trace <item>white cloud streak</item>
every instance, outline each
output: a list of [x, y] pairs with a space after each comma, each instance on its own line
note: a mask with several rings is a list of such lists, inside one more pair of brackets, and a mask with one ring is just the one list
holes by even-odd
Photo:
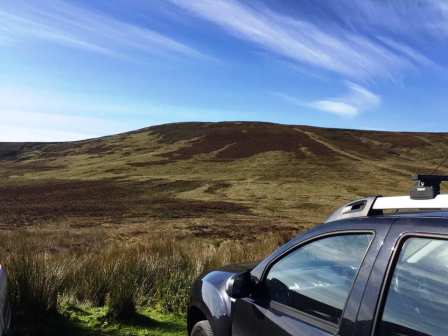
[[291, 104], [302, 108], [306, 107], [325, 112], [336, 115], [341, 117], [352, 118], [357, 116], [361, 113], [365, 111], [377, 108], [381, 104], [381, 100], [380, 96], [357, 84], [349, 82], [347, 83], [348, 93], [342, 97], [328, 98], [321, 99], [309, 102], [305, 102], [289, 95], [281, 93], [274, 93], [274, 95]]
[[134, 52], [166, 56], [174, 55], [205, 59], [210, 58], [197, 50], [171, 38], [149, 29], [119, 20], [107, 15], [75, 5], [70, 4], [62, 0], [41, 0], [37, 2], [18, 0], [2, 0], [0, 4], [0, 43], [34, 43], [41, 41], [53, 43], [58, 45], [121, 58], [130, 58], [130, 54]]
[[349, 27], [362, 27], [373, 34], [380, 30], [386, 31], [396, 36], [399, 35], [415, 40], [429, 38], [440, 38], [442, 32], [448, 33], [448, 2], [445, 0], [434, 0], [412, 1], [402, 0], [384, 1], [366, 0], [362, 1], [344, 0], [338, 0], [331, 8], [332, 14]]
[[341, 101], [329, 100], [320, 100], [318, 101], [312, 102], [307, 105], [313, 108], [330, 113], [345, 117], [353, 117], [358, 115], [359, 111], [357, 107], [353, 105]]
[[321, 100], [313, 101], [306, 105], [315, 109], [345, 117], [355, 117], [364, 111], [373, 109], [379, 106], [381, 102], [381, 98], [377, 95], [362, 86], [352, 83], [347, 83], [349, 91], [348, 94], [338, 98], [330, 98]]
[[435, 68], [438, 67], [434, 62], [427, 57], [415, 50], [408, 46], [404, 44], [386, 37], [379, 37], [378, 39], [382, 42], [387, 46], [395, 51], [395, 52], [407, 57], [410, 60], [417, 66], [420, 65], [422, 66]]
[[[267, 8], [256, 6], [251, 3], [234, 0], [171, 0], [171, 2], [197, 16], [214, 23], [239, 38], [256, 44], [261, 47], [287, 59], [337, 73], [344, 77], [360, 80], [369, 80], [379, 78], [388, 78], [393, 79], [400, 70], [427, 65], [431, 62], [417, 51], [402, 43], [398, 44], [390, 38], [383, 43], [377, 39], [340, 25], [329, 22], [317, 24], [305, 19], [297, 19], [286, 15], [275, 13]], [[357, 10], [366, 12], [367, 5], [363, 5]]]

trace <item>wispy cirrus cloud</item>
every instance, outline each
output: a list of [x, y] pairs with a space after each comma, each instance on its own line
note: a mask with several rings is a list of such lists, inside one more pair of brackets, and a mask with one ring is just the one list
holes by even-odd
[[435, 38], [440, 38], [441, 32], [448, 32], [448, 1], [442, 0], [406, 1], [407, 0], [384, 1], [367, 0], [363, 1], [340, 0], [336, 2], [330, 2], [330, 6], [325, 8], [330, 16], [336, 17], [338, 21], [342, 23], [347, 27], [356, 29], [361, 32], [369, 31], [372, 35], [381, 30], [391, 33], [399, 38], [405, 38], [409, 40], [427, 39], [428, 37]]
[[194, 48], [156, 31], [134, 24], [120, 20], [106, 14], [61, 0], [42, 0], [36, 3], [20, 0], [5, 0], [0, 3], [0, 43], [6, 43], [19, 45], [41, 41], [52, 43], [65, 47], [73, 48], [115, 57], [130, 58], [133, 52], [137, 52], [161, 56], [174, 55], [201, 58], [210, 58]]
[[429, 30], [432, 34], [434, 36], [446, 38], [448, 35], [448, 2], [441, 0], [427, 0], [426, 4], [426, 8], [432, 9], [430, 17], [426, 17], [426, 20], [423, 20], [424, 24], [423, 23], [423, 28], [427, 31]]
[[355, 117], [362, 112], [376, 108], [381, 104], [381, 100], [380, 96], [372, 92], [364, 87], [354, 83], [347, 82], [348, 93], [340, 97], [334, 97], [321, 99], [308, 102], [304, 102], [299, 99], [283, 93], [273, 93], [278, 97], [289, 103], [299, 107], [307, 107], [329, 113], [342, 117], [346, 117], [350, 118]]
[[385, 44], [385, 45], [393, 50], [397, 53], [407, 57], [407, 58], [417, 66], [432, 67], [438, 67], [433, 61], [424, 55], [418, 52], [414, 49], [404, 44], [386, 37], [378, 37], [378, 40]]
[[[433, 63], [418, 51], [405, 44], [394, 41], [391, 37], [382, 41], [370, 34], [363, 34], [359, 29], [354, 29], [347, 24], [339, 24], [334, 20], [328, 20], [324, 23], [314, 22], [303, 17], [293, 17], [275, 12], [265, 7], [251, 3], [234, 0], [171, 0], [171, 2], [193, 14], [216, 24], [235, 36], [255, 44], [271, 52], [295, 62], [309, 65], [336, 73], [346, 78], [361, 80], [370, 80], [380, 78], [393, 78], [404, 69], [412, 69], [418, 66], [426, 66]], [[368, 13], [366, 4], [357, 7], [356, 12]]]

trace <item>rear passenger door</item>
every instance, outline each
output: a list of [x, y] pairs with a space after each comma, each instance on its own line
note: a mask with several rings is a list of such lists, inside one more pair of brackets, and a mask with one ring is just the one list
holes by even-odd
[[[420, 224], [405, 219], [401, 219], [391, 231], [386, 243], [390, 256], [384, 260], [379, 259], [374, 271], [360, 312], [358, 330], [354, 335], [395, 336], [448, 336], [448, 244], [447, 225], [439, 219], [419, 219]], [[378, 295], [377, 299], [373, 300], [374, 291]], [[424, 231], [432, 233], [422, 233], [417, 231]], [[423, 230], [416, 230], [417, 226]]]

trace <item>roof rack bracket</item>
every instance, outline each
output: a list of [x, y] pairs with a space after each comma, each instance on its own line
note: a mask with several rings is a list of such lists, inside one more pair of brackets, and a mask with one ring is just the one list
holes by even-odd
[[374, 204], [378, 196], [373, 196], [361, 199], [349, 203], [336, 210], [325, 222], [330, 222], [338, 220], [345, 219], [360, 217], [365, 217], [370, 215], [373, 208], [373, 204]]
[[417, 175], [412, 178], [416, 183], [415, 187], [411, 190], [410, 195], [411, 199], [416, 200], [422, 200], [433, 199], [440, 194], [440, 186], [442, 182], [448, 181], [448, 176], [444, 175]]

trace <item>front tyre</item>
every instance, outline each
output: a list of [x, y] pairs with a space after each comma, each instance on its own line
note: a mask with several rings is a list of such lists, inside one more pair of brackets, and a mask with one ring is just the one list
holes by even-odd
[[214, 334], [213, 332], [210, 324], [209, 321], [205, 320], [206, 321], [201, 321], [195, 324], [192, 330], [191, 335], [192, 336], [214, 336]]

